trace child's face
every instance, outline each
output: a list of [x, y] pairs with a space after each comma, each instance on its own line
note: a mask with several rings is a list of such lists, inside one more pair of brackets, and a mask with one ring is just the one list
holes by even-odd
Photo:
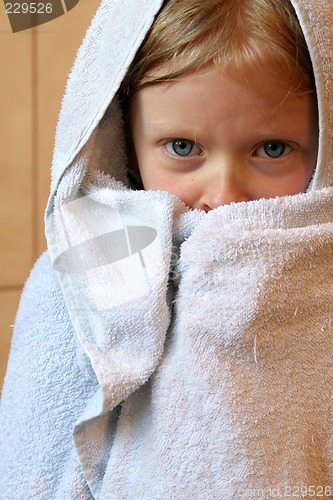
[[294, 194], [306, 191], [316, 164], [318, 135], [316, 100], [308, 95], [297, 95], [284, 83], [287, 79], [273, 80], [263, 71], [256, 75], [255, 82], [252, 75], [244, 75], [245, 86], [229, 77], [218, 68], [212, 65], [207, 69], [187, 74], [171, 82], [149, 86], [138, 91], [134, 98], [131, 110], [131, 123], [135, 153], [143, 184], [145, 189], [163, 190], [176, 195], [189, 207], [207, 211], [229, 203]]

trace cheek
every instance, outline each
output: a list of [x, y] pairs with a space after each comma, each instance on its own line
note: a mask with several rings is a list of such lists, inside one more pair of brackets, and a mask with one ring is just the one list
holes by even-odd
[[307, 155], [300, 164], [298, 169], [296, 170], [293, 178], [293, 182], [294, 194], [301, 192], [305, 192], [308, 187], [312, 177], [315, 170], [317, 159], [317, 152], [313, 150], [312, 154]]
[[164, 189], [168, 192], [175, 195], [190, 208], [194, 208], [195, 205], [198, 200], [199, 196], [199, 189], [197, 184], [194, 180], [189, 177], [184, 177], [174, 176], [173, 178], [169, 178]]
[[303, 165], [297, 169], [290, 175], [283, 176], [279, 179], [270, 180], [267, 182], [263, 181], [258, 183], [259, 192], [257, 192], [256, 198], [272, 198], [278, 196], [283, 196], [292, 195], [300, 193], [305, 192], [308, 186], [312, 176], [312, 165], [310, 171]]
[[169, 191], [173, 184], [172, 180], [172, 176], [160, 169], [158, 163], [154, 161], [148, 161], [143, 164], [145, 165], [139, 163], [139, 168], [143, 184], [146, 190], [158, 190]]
[[194, 206], [195, 198], [195, 184], [188, 178], [186, 179], [182, 176], [177, 175], [171, 172], [166, 171], [163, 169], [156, 168], [156, 164], [154, 165], [146, 165], [146, 167], [140, 169], [142, 180], [145, 190], [158, 190], [165, 191], [171, 194], [178, 196], [184, 203], [190, 207]]

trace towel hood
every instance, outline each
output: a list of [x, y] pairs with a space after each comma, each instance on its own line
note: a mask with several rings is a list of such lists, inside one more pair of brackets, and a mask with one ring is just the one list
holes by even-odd
[[[53, 196], [60, 179], [65, 171], [86, 144], [111, 103], [124, 77], [135, 54], [144, 38], [163, 2], [162, 0], [141, 0], [135, 3], [135, 10], [133, 0], [103, 0], [84, 39], [69, 77], [62, 105], [57, 128], [52, 170], [51, 194], [47, 213], [51, 213]], [[333, 65], [333, 12], [331, 0], [318, 3], [312, 0], [292, 0], [308, 45], [314, 70], [318, 100], [319, 114], [319, 148], [317, 165], [310, 189], [316, 190], [333, 185], [333, 105], [332, 101], [333, 89], [333, 82], [331, 69]], [[108, 165], [107, 170], [118, 180], [124, 180], [118, 171], [114, 160], [115, 166]], [[124, 151], [118, 151], [116, 155], [124, 156]], [[112, 157], [117, 148], [112, 146]], [[120, 119], [115, 112], [115, 120]], [[109, 137], [110, 144], [115, 139]]]

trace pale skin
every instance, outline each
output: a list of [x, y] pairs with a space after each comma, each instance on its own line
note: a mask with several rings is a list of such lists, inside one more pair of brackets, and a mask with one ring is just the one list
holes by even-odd
[[265, 71], [244, 75], [244, 82], [237, 81], [212, 63], [206, 68], [194, 71], [172, 81], [142, 88], [135, 94], [131, 107], [131, 126], [135, 156], [133, 167], [139, 167], [144, 189], [162, 190], [178, 196], [189, 207], [208, 211], [227, 204], [295, 194], [306, 191], [316, 165], [318, 142], [317, 100], [311, 95], [292, 92], [287, 78], [275, 79], [267, 75]]

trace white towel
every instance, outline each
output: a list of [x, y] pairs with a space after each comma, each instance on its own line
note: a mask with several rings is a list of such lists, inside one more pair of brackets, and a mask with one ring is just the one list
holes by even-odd
[[[333, 180], [332, 155], [332, 1], [293, 1], [305, 34], [315, 70], [319, 106], [320, 138], [318, 165], [308, 193], [223, 206], [208, 213], [188, 209], [177, 197], [164, 192], [133, 191], [127, 176], [121, 112], [115, 94], [162, 1], [103, 0], [80, 50], [68, 83], [58, 125], [53, 166], [52, 190], [46, 214], [46, 229], [50, 258], [45, 254], [37, 264], [22, 297], [2, 399], [0, 422], [0, 497], [6, 499], [97, 499], [168, 498], [223, 499], [288, 497], [298, 493], [309, 499], [314, 493], [333, 497], [332, 373], [332, 305]], [[108, 119], [98, 126], [108, 107]]]

